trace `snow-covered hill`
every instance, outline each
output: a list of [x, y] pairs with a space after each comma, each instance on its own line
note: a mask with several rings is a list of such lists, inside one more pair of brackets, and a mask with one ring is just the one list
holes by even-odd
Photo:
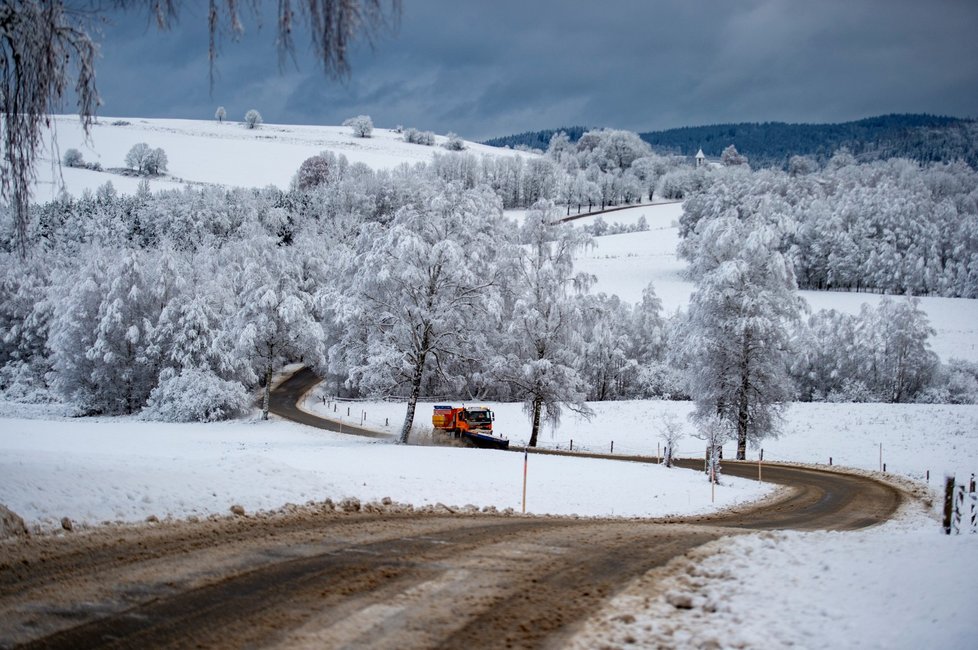
[[[62, 178], [66, 191], [76, 196], [86, 189], [93, 190], [110, 180], [119, 192], [134, 193], [140, 179], [106, 171], [99, 172], [77, 168], [63, 168], [59, 171], [55, 162], [70, 148], [78, 149], [87, 163], [100, 163], [104, 170], [124, 167], [125, 156], [133, 145], [144, 141], [152, 148], [163, 148], [169, 161], [167, 176], [150, 180], [153, 190], [183, 186], [186, 182], [245, 187], [263, 187], [271, 185], [286, 189], [298, 167], [307, 158], [327, 150], [346, 157], [350, 163], [363, 163], [374, 169], [392, 168], [404, 163], [429, 162], [437, 152], [446, 152], [441, 146], [447, 138], [436, 135], [435, 147], [404, 142], [402, 135], [390, 129], [375, 128], [370, 138], [355, 138], [349, 127], [263, 124], [258, 129], [248, 129], [240, 122], [223, 122], [197, 120], [100, 117], [87, 142], [77, 116], [62, 115], [53, 117], [54, 147], [49, 144], [39, 166], [34, 199], [42, 203], [59, 195]], [[466, 150], [477, 155], [509, 156], [528, 155], [466, 141]], [[51, 143], [50, 132], [44, 141]]]

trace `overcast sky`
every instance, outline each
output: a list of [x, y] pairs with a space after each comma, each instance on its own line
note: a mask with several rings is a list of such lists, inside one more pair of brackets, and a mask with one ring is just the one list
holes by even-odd
[[226, 106], [230, 119], [240, 120], [249, 108], [258, 108], [267, 123], [338, 124], [351, 115], [370, 114], [378, 127], [404, 125], [443, 133], [453, 131], [472, 141], [530, 130], [576, 125], [613, 127], [640, 131], [739, 121], [838, 122], [887, 113], [920, 112], [978, 118], [978, 3], [973, 0], [592, 0], [405, 0], [398, 29], [380, 33], [373, 46], [359, 45], [352, 56], [352, 76], [344, 82], [328, 79], [310, 53], [308, 32], [297, 34], [297, 58], [280, 70], [273, 31], [244, 11], [246, 36], [238, 43], [223, 39], [213, 91], [209, 88], [205, 2], [185, 1], [177, 25], [170, 32], [159, 33], [142, 12], [113, 13], [101, 36], [102, 56], [97, 69], [103, 116], [211, 118], [218, 104]]

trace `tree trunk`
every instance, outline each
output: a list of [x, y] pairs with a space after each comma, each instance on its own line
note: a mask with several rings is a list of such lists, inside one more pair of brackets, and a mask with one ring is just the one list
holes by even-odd
[[533, 400], [532, 409], [532, 421], [531, 436], [529, 442], [529, 446], [535, 448], [537, 444], [540, 422], [542, 406], [542, 398], [536, 395]]
[[412, 382], [411, 392], [409, 396], [405, 418], [398, 440], [399, 444], [406, 444], [412, 427], [418, 398], [420, 394], [420, 389], [423, 377], [423, 373], [426, 356], [426, 352], [422, 352], [415, 366]]
[[269, 407], [270, 403], [270, 392], [273, 372], [272, 365], [270, 364], [266, 368], [262, 412], [262, 420], [268, 420]]
[[750, 384], [749, 365], [749, 337], [745, 336], [743, 342], [743, 348], [741, 362], [741, 383], [738, 398], [737, 439], [737, 460], [746, 460], [746, 452], [748, 429], [749, 407], [749, 388]]

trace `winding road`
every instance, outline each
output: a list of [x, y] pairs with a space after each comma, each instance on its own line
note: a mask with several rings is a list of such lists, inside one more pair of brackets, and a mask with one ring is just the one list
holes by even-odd
[[[108, 528], [61, 537], [42, 537], [0, 545], [0, 647], [64, 648], [101, 647], [514, 648], [560, 647], [582, 621], [634, 578], [709, 540], [756, 529], [851, 530], [883, 522], [895, 512], [904, 497], [895, 487], [869, 478], [802, 467], [765, 465], [764, 479], [787, 487], [775, 497], [748, 510], [681, 520], [610, 520], [414, 512], [394, 504], [349, 514], [326, 507], [307, 507], [269, 516], [228, 518], [141, 527]], [[296, 408], [295, 403], [317, 378], [302, 370], [275, 389], [271, 409], [279, 415], [324, 428], [336, 427]], [[756, 478], [756, 464], [724, 462], [726, 474]]]

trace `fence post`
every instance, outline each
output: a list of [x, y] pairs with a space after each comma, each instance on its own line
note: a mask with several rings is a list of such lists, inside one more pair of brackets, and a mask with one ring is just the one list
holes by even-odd
[[944, 506], [943, 527], [946, 534], [950, 535], [951, 531], [954, 505], [954, 494], [955, 480], [953, 476], [945, 476], [945, 495]]

